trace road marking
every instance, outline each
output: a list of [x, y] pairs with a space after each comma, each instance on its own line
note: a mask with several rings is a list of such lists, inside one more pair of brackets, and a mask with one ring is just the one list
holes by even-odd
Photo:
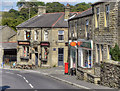
[[21, 77], [23, 76], [19, 74], [18, 74], [17, 75]]
[[31, 88], [33, 88], [32, 84], [29, 84]]
[[24, 80], [27, 80], [25, 79], [27, 78], [23, 77]]
[[29, 83], [28, 80], [24, 80], [28, 83]]

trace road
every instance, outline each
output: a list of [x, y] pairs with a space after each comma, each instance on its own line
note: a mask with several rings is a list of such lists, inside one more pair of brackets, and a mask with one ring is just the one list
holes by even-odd
[[81, 89], [79, 88], [66, 83], [59, 81], [44, 75], [39, 73], [35, 73], [24, 71], [14, 70], [10, 70], [0, 69], [0, 77], [3, 79], [0, 79], [0, 81], [1, 83], [2, 81], [1, 88], [6, 89]]

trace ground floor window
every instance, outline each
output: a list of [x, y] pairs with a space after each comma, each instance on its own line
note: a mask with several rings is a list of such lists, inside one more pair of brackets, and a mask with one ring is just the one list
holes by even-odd
[[78, 50], [78, 65], [79, 67], [90, 68], [92, 67], [92, 51], [91, 50], [79, 49]]
[[23, 46], [23, 55], [24, 57], [28, 57], [29, 55], [29, 47], [25, 46]]

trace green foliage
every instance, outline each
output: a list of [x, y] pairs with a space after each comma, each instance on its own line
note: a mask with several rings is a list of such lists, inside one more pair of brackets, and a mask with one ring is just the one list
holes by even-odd
[[84, 2], [83, 3], [79, 3], [74, 6], [71, 6], [71, 11], [74, 12], [81, 12], [85, 10], [86, 10], [91, 7], [91, 3], [88, 3], [88, 4]]
[[64, 12], [64, 5], [59, 3], [60, 2], [51, 2], [53, 3], [48, 3], [46, 4], [47, 8], [47, 12], [46, 10], [47, 13], [56, 12]]
[[110, 49], [110, 53], [113, 60], [118, 61], [120, 61], [120, 49], [118, 45], [116, 43], [115, 47]]
[[[10, 12], [4, 12], [2, 13], [2, 17], [1, 21], [2, 21], [1, 25], [7, 25], [13, 29], [16, 30], [16, 26], [29, 19], [29, 8], [30, 10], [30, 18], [36, 15], [38, 11], [38, 6], [44, 6], [46, 5], [46, 11], [47, 13], [58, 12], [64, 12], [64, 6], [65, 8], [64, 4], [62, 4], [58, 2], [47, 3], [45, 4], [44, 2], [41, 2], [37, 0], [32, 0], [28, 1], [24, 0], [19, 0], [21, 1], [17, 2], [17, 5], [19, 8], [24, 5], [27, 7], [25, 8], [23, 8], [19, 11], [12, 9], [8, 11]], [[75, 6], [70, 5], [71, 11], [72, 12], [80, 12], [85, 10], [91, 7], [91, 5], [90, 7], [91, 3], [78, 3], [80, 4], [76, 4]]]

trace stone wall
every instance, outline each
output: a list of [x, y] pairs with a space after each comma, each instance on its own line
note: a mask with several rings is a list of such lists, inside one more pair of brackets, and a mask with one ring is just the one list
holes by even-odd
[[108, 60], [107, 60], [101, 63], [101, 75], [100, 73], [101, 85], [102, 85], [114, 88], [120, 88], [120, 63], [114, 61]]
[[76, 73], [77, 77], [78, 80], [83, 80], [91, 83], [98, 84], [100, 81], [100, 76], [96, 75], [94, 75], [94, 69], [88, 69], [78, 68], [77, 71], [77, 75]]

